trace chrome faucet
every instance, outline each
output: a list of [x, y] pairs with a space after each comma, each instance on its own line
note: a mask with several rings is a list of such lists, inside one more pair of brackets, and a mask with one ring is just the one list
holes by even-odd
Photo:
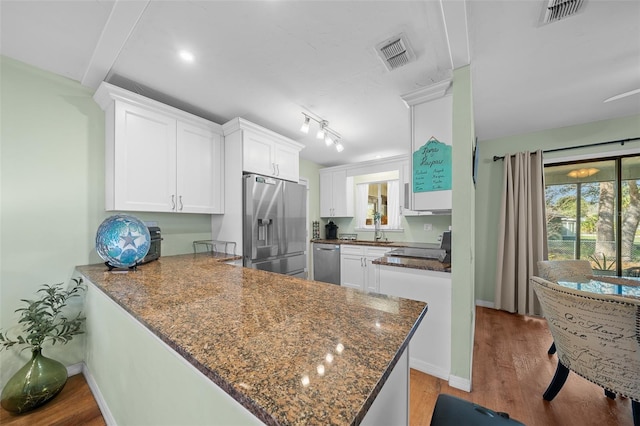
[[380, 224], [381, 216], [379, 212], [375, 212], [374, 215], [374, 225], [375, 229], [374, 236], [374, 240], [377, 241], [381, 240], [383, 237], [383, 233], [380, 228]]

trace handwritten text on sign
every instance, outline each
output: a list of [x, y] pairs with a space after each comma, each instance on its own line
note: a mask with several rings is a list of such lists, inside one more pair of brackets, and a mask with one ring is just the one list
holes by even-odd
[[451, 146], [439, 141], [434, 137], [431, 137], [425, 144], [413, 153], [413, 192], [423, 192], [451, 190], [451, 173], [452, 161]]

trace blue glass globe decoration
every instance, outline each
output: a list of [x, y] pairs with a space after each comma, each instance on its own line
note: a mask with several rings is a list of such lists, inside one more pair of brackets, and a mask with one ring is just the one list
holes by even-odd
[[109, 266], [114, 267], [121, 268], [134, 266], [144, 258], [148, 252], [150, 247], [150, 234], [148, 228], [142, 221], [134, 216], [126, 214], [117, 214], [104, 220], [97, 230], [96, 239], [96, 250], [98, 254]]

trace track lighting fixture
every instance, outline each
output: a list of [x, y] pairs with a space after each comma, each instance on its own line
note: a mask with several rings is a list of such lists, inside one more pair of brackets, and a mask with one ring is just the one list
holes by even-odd
[[303, 112], [304, 120], [300, 130], [304, 133], [308, 133], [310, 126], [310, 121], [312, 120], [318, 123], [319, 127], [316, 137], [319, 139], [324, 139], [326, 145], [329, 146], [334, 145], [337, 151], [341, 153], [344, 149], [344, 146], [339, 142], [341, 138], [340, 134], [333, 130], [328, 127], [329, 124], [328, 121], [320, 118], [316, 118]]

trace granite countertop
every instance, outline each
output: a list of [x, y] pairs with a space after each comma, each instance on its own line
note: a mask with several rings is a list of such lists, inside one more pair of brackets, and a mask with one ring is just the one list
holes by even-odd
[[203, 253], [164, 257], [126, 273], [108, 272], [103, 264], [79, 266], [76, 270], [266, 424], [358, 424], [367, 412], [426, 312], [426, 303], [375, 294], [369, 294], [338, 286], [225, 264], [219, 258]]
[[375, 260], [371, 263], [382, 265], [417, 269], [451, 273], [451, 264], [443, 263], [437, 260], [420, 258], [406, 257], [386, 256]]

